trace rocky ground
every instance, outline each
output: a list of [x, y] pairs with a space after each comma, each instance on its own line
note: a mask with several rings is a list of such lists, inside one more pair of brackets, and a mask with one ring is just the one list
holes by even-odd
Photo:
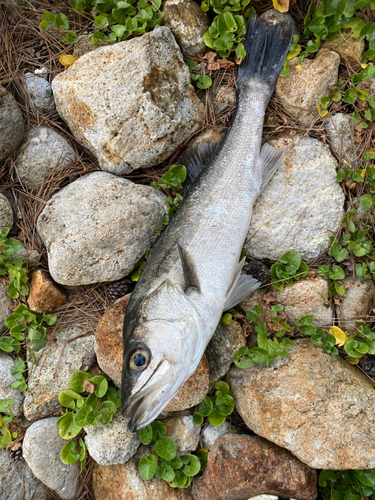
[[[238, 306], [229, 320], [220, 323], [197, 369], [161, 415], [179, 455], [203, 448], [209, 451], [207, 468], [187, 489], [174, 489], [161, 479], [142, 480], [137, 463], [150, 452], [137, 435], [127, 431], [127, 421], [118, 411], [108, 425], [85, 425], [80, 435], [88, 449], [88, 462], [81, 473], [78, 463], [64, 465], [59, 456], [65, 442], [56, 423], [62, 411], [59, 393], [69, 388], [69, 377], [77, 370], [108, 375], [112, 388], [121, 388], [122, 328], [136, 270], [155, 241], [168, 211], [172, 189], [156, 190], [152, 186], [171, 165], [184, 162], [201, 143], [221, 143], [235, 110], [236, 63], [213, 55], [201, 39], [211, 21], [194, 0], [165, 0], [162, 26], [131, 40], [99, 46], [89, 45], [85, 33], [93, 27], [88, 15], [75, 12], [64, 2], [15, 1], [0, 1], [0, 230], [10, 228], [9, 236], [23, 244], [17, 253], [29, 275], [29, 293], [11, 300], [7, 293], [8, 276], [0, 280], [0, 332], [5, 338], [9, 333], [5, 320], [21, 302], [37, 313], [54, 313], [58, 321], [47, 329], [46, 345], [27, 360], [27, 390], [12, 389], [15, 379], [10, 372], [16, 357], [28, 354], [0, 351], [0, 400], [14, 398], [13, 442], [0, 451], [0, 500], [95, 499], [242, 500], [313, 499], [319, 498], [317, 480], [320, 470], [375, 470], [374, 438], [375, 362], [373, 354], [358, 355], [355, 361], [342, 350], [335, 356], [309, 340], [297, 319], [312, 314], [312, 325], [327, 332], [335, 325], [350, 335], [357, 334], [361, 319], [373, 329], [375, 290], [371, 274], [365, 279], [356, 273], [358, 262], [355, 248], [341, 261], [343, 294], [329, 292], [333, 279], [319, 272], [319, 266], [337, 264], [329, 251], [332, 236], [342, 234], [344, 215], [356, 208], [355, 223], [362, 219], [372, 245], [374, 215], [358, 205], [365, 188], [357, 179], [337, 182], [337, 170], [351, 168], [360, 172], [370, 164], [361, 160], [373, 143], [373, 125], [360, 129], [352, 121], [353, 108], [343, 101], [333, 102], [327, 114], [317, 112], [320, 101], [338, 80], [361, 71], [359, 61], [367, 48], [360, 38], [324, 42], [319, 51], [302, 61], [291, 59], [288, 76], [280, 77], [266, 114], [263, 141], [285, 149], [285, 155], [274, 177], [257, 201], [244, 248], [248, 264], [243, 270], [263, 281], [262, 287]], [[284, 306], [278, 317], [289, 325], [286, 335], [293, 342], [287, 357], [278, 356], [269, 368], [262, 363], [243, 370], [232, 363], [237, 349], [256, 346], [256, 330], [245, 314], [258, 305], [271, 336], [277, 332], [272, 305]], [[229, 383], [235, 410], [220, 427], [192, 422], [194, 409], [221, 379]], [[289, 250], [297, 250], [309, 268], [307, 275], [278, 291], [271, 284], [270, 266]], [[38, 26], [44, 11], [64, 12], [81, 39], [73, 46], [61, 41], [58, 29], [45, 31]], [[201, 75], [210, 75], [214, 84], [207, 90], [195, 87], [186, 63], [187, 57], [193, 58]], [[308, 2], [296, 1], [289, 10], [301, 34]], [[59, 60], [66, 53], [77, 57], [71, 67], [64, 67]], [[261, 1], [254, 5], [260, 14], [272, 6], [272, 2]], [[369, 94], [375, 95], [375, 83], [366, 81]]]

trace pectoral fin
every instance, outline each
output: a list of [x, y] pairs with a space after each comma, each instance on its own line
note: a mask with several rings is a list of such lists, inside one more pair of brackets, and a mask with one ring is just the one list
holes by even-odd
[[197, 271], [194, 260], [191, 254], [187, 251], [177, 242], [177, 245], [182, 266], [184, 275], [185, 283], [185, 289], [190, 288], [196, 289], [199, 293], [201, 288], [199, 279]]
[[232, 283], [228, 291], [227, 296], [227, 300], [224, 307], [224, 311], [230, 309], [236, 305], [243, 300], [260, 286], [261, 283], [248, 274], [241, 275], [241, 271], [245, 261], [245, 257], [237, 266], [235, 272], [234, 278]]
[[260, 155], [258, 159], [258, 165], [262, 172], [262, 181], [260, 193], [263, 191], [274, 174], [278, 166], [284, 155], [285, 148], [276, 148], [266, 143], [262, 148]]
[[183, 184], [184, 190], [184, 195], [186, 195], [191, 186], [210, 162], [217, 152], [219, 148], [219, 144], [216, 140], [209, 143], [205, 142], [201, 143], [197, 146], [193, 146], [179, 158], [179, 162], [185, 166], [187, 170], [187, 177]]

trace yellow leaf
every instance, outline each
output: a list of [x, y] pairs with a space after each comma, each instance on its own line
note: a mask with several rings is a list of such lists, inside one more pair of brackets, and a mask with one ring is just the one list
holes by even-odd
[[340, 346], [339, 347], [344, 345], [346, 343], [347, 337], [347, 333], [340, 329], [339, 327], [333, 326], [328, 332], [336, 338], [336, 345]]
[[349, 356], [346, 356], [345, 359], [349, 364], [354, 365], [355, 365], [359, 363], [359, 358], [353, 358]]
[[4, 426], [3, 425], [3, 418], [1, 414], [0, 415], [0, 427]]
[[363, 179], [365, 177], [366, 169], [357, 169], [356, 173], [357, 172]]
[[298, 56], [301, 51], [302, 47], [299, 45], [297, 45], [295, 49], [291, 52], [287, 54], [287, 59], [290, 60], [297, 56]]
[[275, 9], [282, 13], [284, 13], [288, 11], [289, 9], [289, 0], [273, 0], [273, 5]]
[[301, 64], [297, 64], [295, 67], [297, 70], [301, 70], [302, 68]]
[[323, 117], [327, 115], [328, 114], [328, 110], [326, 110], [322, 109], [319, 105], [317, 108], [317, 109], [321, 117]]
[[60, 56], [60, 60], [59, 58], [61, 64], [66, 67], [70, 67], [76, 60], [75, 56], [64, 54]]
[[375, 149], [370, 149], [369, 152], [371, 155], [375, 154]]

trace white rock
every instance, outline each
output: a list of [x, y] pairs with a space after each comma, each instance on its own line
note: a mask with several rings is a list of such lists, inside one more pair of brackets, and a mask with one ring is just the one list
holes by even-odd
[[198, 99], [190, 82], [190, 75], [179, 48], [169, 28], [165, 26], [156, 28], [151, 32], [131, 40], [100, 48], [81, 57], [67, 70], [56, 76], [52, 84], [57, 110], [79, 142], [90, 150], [98, 158], [100, 169], [120, 175], [128, 173], [135, 169], [156, 165], [168, 158], [180, 144], [203, 124], [204, 105]]
[[131, 272], [156, 239], [155, 229], [160, 226], [167, 210], [166, 195], [148, 186], [138, 185], [128, 180], [103, 172], [95, 172], [75, 181], [62, 189], [51, 198], [37, 220], [37, 230], [47, 249], [50, 274], [57, 283], [73, 286], [120, 279]]
[[12, 407], [12, 411], [15, 416], [18, 416], [22, 414], [22, 407], [24, 396], [20, 391], [11, 388], [11, 384], [17, 380], [10, 374], [10, 370], [14, 363], [14, 359], [4, 352], [0, 350], [0, 399], [7, 399], [12, 398], [15, 402]]
[[66, 500], [73, 499], [79, 481], [77, 464], [65, 465], [60, 458], [60, 451], [67, 441], [61, 438], [59, 434], [59, 429], [56, 424], [57, 418], [48, 418], [34, 423], [27, 429], [23, 444], [23, 455], [28, 465], [34, 474], [39, 480], [58, 494], [61, 499]]
[[210, 22], [207, 16], [200, 7], [194, 0], [166, 0], [163, 7], [164, 15], [164, 22], [172, 31], [182, 51], [185, 56], [192, 56], [206, 51], [207, 48], [201, 35], [209, 28]]
[[[28, 388], [25, 392], [24, 409], [25, 416], [28, 420], [33, 421], [45, 417], [57, 409], [60, 405], [58, 399], [59, 393], [63, 390], [70, 389], [69, 383], [69, 379], [73, 372], [79, 369], [82, 363], [82, 357], [93, 348], [94, 342], [93, 330], [86, 324], [86, 329], [77, 327], [67, 328], [55, 333], [53, 340], [48, 343], [45, 347], [36, 353], [37, 361], [35, 365], [28, 363], [29, 373]], [[85, 332], [88, 331], [87, 335], [76, 339], [66, 343], [68, 339]]]
[[11, 229], [13, 225], [13, 211], [11, 206], [8, 200], [4, 195], [0, 193], [0, 231], [6, 228], [7, 228]]
[[350, 286], [346, 290], [340, 306], [336, 306], [336, 315], [338, 319], [338, 326], [349, 333], [357, 332], [356, 321], [358, 319], [366, 320], [367, 315], [369, 314], [374, 305], [375, 297], [375, 288], [372, 281], [364, 281], [358, 278], [357, 277], [354, 283], [352, 277], [348, 277], [343, 281]]
[[12, 301], [7, 293], [7, 285], [4, 280], [5, 279], [0, 279], [0, 333], [4, 333], [7, 329], [5, 324], [5, 320], [8, 315], [12, 314], [10, 307], [12, 305]]
[[17, 462], [11, 461], [6, 450], [4, 449], [0, 449], [0, 500], [20, 500], [20, 494], [22, 491], [22, 500], [48, 500], [49, 496], [43, 484], [35, 477], [30, 468], [23, 459]]
[[120, 464], [127, 462], [136, 452], [141, 443], [137, 433], [131, 433], [128, 429], [128, 425], [129, 419], [123, 417], [118, 413], [108, 425], [87, 426], [83, 428], [87, 434], [85, 437], [85, 441], [89, 454], [98, 464], [106, 466]]
[[63, 137], [48, 127], [42, 126], [30, 130], [27, 141], [16, 161], [15, 167], [19, 178], [22, 184], [30, 189], [34, 189], [54, 170], [58, 167], [67, 167], [71, 165], [75, 162], [76, 157], [72, 149]]
[[229, 433], [229, 422], [225, 421], [221, 426], [217, 427], [208, 424], [205, 428], [202, 435], [202, 444], [205, 449], [210, 450], [217, 439], [222, 435]]
[[354, 123], [351, 116], [340, 113], [328, 116], [325, 122], [325, 126], [332, 149], [339, 159], [342, 158], [350, 163], [355, 162], [357, 155], [355, 150], [360, 149], [360, 145], [355, 143]]
[[256, 259], [269, 259], [276, 260], [287, 251], [293, 249], [301, 253], [304, 259], [315, 258], [329, 246], [329, 237], [339, 228], [343, 214], [344, 194], [336, 179], [336, 171], [337, 163], [330, 152], [329, 147], [318, 140], [310, 137], [295, 136], [294, 138], [280, 138], [273, 146], [286, 146], [285, 155], [271, 181], [255, 203], [253, 214], [245, 246], [247, 255]]
[[[296, 318], [300, 318], [307, 315], [313, 315], [316, 319], [312, 324], [317, 327], [331, 327], [333, 320], [333, 311], [330, 306], [328, 300], [329, 295], [328, 290], [328, 282], [321, 276], [314, 278], [304, 279], [297, 281], [291, 285], [286, 285], [281, 292], [273, 290], [277, 303], [284, 306], [284, 311], [289, 321], [293, 322]], [[326, 305], [328, 302], [328, 308]]]
[[20, 144], [22, 142], [25, 130], [25, 125], [21, 111], [15, 99], [4, 87], [0, 86], [0, 161], [1, 161], [8, 157]]
[[195, 451], [198, 447], [200, 436], [201, 427], [195, 424], [194, 424], [192, 415], [188, 415], [184, 416], [179, 416], [173, 417], [165, 421], [164, 422], [166, 426], [168, 435], [174, 442], [176, 447], [177, 453], [187, 453]]
[[25, 78], [25, 84], [29, 93], [31, 99], [36, 108], [45, 113], [50, 113], [55, 110], [55, 106], [54, 99], [51, 86], [45, 78], [36, 76], [34, 73], [26, 73]]
[[258, 495], [254, 497], [249, 498], [248, 500], [278, 500], [279, 497], [274, 495], [269, 495], [265, 494], [263, 495]]

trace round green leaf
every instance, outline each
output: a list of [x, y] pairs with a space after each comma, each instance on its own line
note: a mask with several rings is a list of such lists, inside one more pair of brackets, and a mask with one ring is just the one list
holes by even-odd
[[74, 391], [70, 390], [67, 390], [60, 392], [58, 398], [61, 405], [67, 408], [73, 409], [80, 408], [83, 406], [85, 401], [84, 398]]
[[165, 437], [155, 442], [154, 448], [156, 453], [162, 458], [166, 460], [171, 460], [176, 457], [176, 449], [173, 440], [168, 437]]
[[69, 383], [72, 389], [77, 393], [83, 393], [85, 390], [83, 386], [83, 381], [86, 380], [90, 380], [92, 377], [90, 373], [80, 370], [76, 370], [71, 376], [69, 380]]
[[230, 389], [228, 384], [224, 381], [218, 381], [215, 385], [215, 389], [216, 389], [223, 392], [223, 394], [228, 394]]
[[142, 444], [147, 445], [151, 443], [152, 439], [153, 432], [152, 429], [152, 425], [150, 424], [145, 427], [146, 428], [141, 429], [139, 433], [139, 437], [142, 443]]
[[209, 396], [205, 396], [205, 397], [196, 410], [196, 414], [197, 413], [204, 417], [209, 416], [212, 411], [213, 407], [213, 403], [210, 397]]
[[92, 418], [94, 414], [94, 412], [91, 407], [92, 406], [86, 405], [85, 405], [81, 408], [80, 408], [74, 416], [74, 424], [78, 427], [83, 427], [90, 424], [91, 421], [92, 423]]
[[367, 211], [371, 209], [374, 205], [374, 201], [371, 195], [367, 194], [364, 195], [360, 197], [360, 203], [364, 209], [365, 210]]
[[165, 424], [160, 421], [156, 421], [151, 424], [152, 426], [153, 436], [152, 440], [155, 441], [156, 441], [167, 436], [167, 431], [165, 425]]
[[108, 382], [104, 376], [100, 375], [90, 378], [90, 382], [94, 384], [98, 388], [95, 390], [95, 394], [100, 398], [103, 397], [106, 393], [108, 389]]
[[141, 476], [144, 480], [150, 480], [154, 475], [157, 469], [157, 460], [155, 455], [148, 455], [148, 456], [141, 459], [138, 464], [138, 470]]
[[80, 459], [80, 453], [77, 449], [77, 443], [74, 441], [69, 441], [61, 450], [60, 454], [60, 458], [63, 463], [69, 465], [67, 464], [72, 464], [76, 462]]
[[225, 420], [225, 416], [221, 415], [213, 414], [211, 414], [208, 418], [210, 424], [217, 427], [222, 425], [223, 424]]
[[64, 439], [69, 440], [73, 438], [78, 435], [82, 428], [81, 426], [76, 426], [73, 420], [74, 416], [74, 412], [68, 412], [58, 419], [56, 423], [59, 425], [59, 432], [60, 436]]
[[204, 420], [204, 417], [198, 413], [196, 412], [194, 412], [193, 415], [193, 420], [194, 424], [198, 425], [202, 425]]
[[188, 464], [184, 467], [183, 471], [186, 476], [191, 477], [196, 475], [200, 472], [201, 466], [199, 459], [197, 456], [191, 454], [181, 455], [180, 457], [183, 462], [183, 463]]

